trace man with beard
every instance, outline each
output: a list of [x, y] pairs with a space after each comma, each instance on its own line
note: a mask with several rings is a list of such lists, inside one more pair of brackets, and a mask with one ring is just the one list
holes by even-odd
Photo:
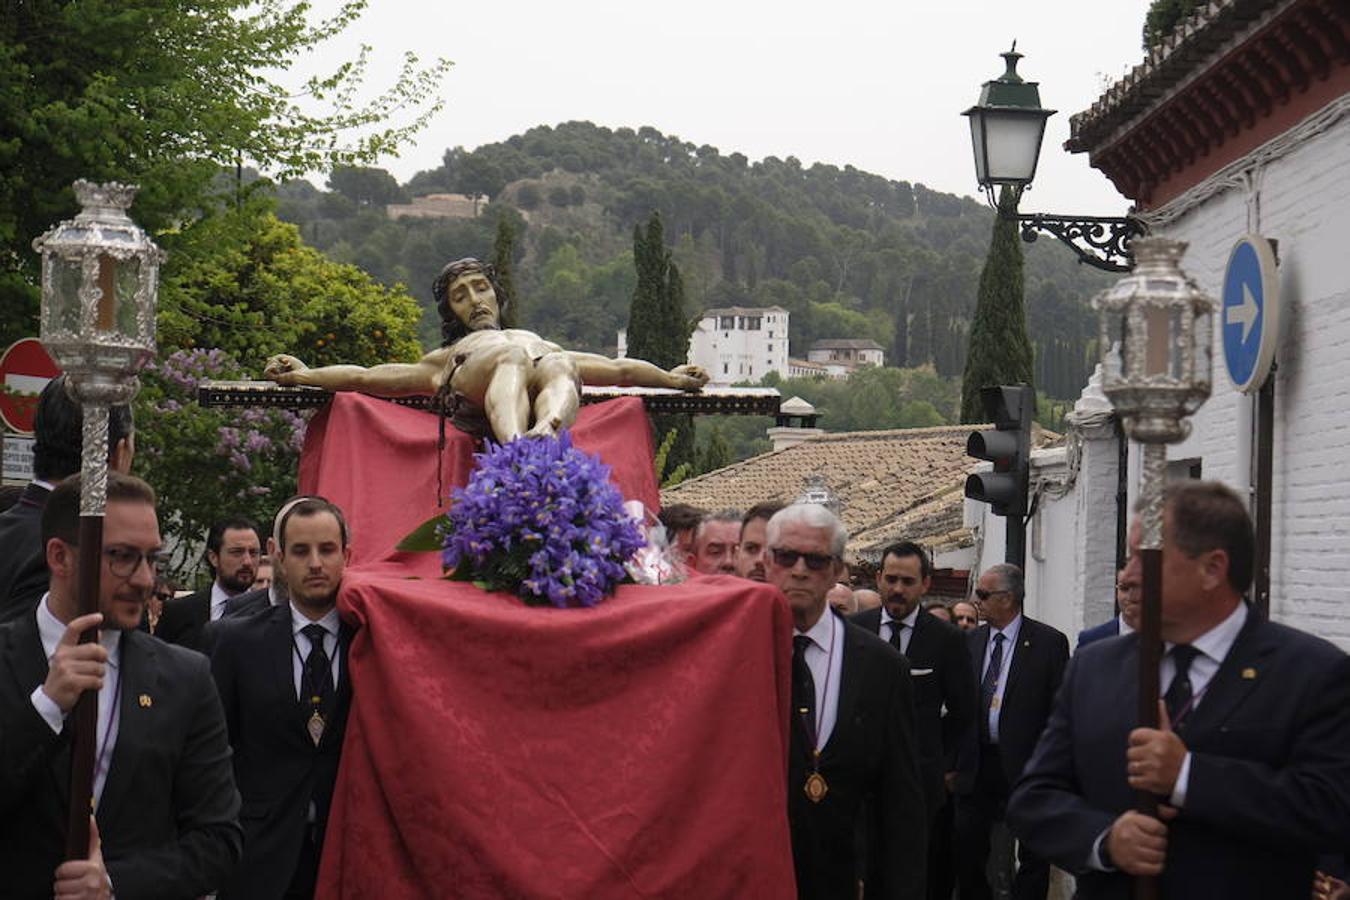
[[250, 519], [232, 515], [213, 524], [207, 534], [206, 559], [214, 575], [213, 582], [209, 587], [165, 604], [157, 632], [164, 640], [206, 652], [203, 630], [207, 624], [219, 620], [225, 613], [227, 600], [250, 590], [261, 557], [261, 545], [258, 528]]
[[[851, 621], [884, 639], [904, 655], [910, 664], [914, 687], [921, 771], [932, 829], [929, 862], [930, 897], [940, 900], [950, 897], [955, 879], [950, 792], [968, 789], [975, 776], [968, 763], [973, 761], [976, 720], [977, 692], [964, 635], [920, 605], [931, 585], [932, 566], [926, 552], [917, 544], [905, 541], [889, 545], [883, 552], [876, 582], [883, 606], [856, 615]], [[958, 772], [958, 760], [966, 764], [966, 771]]]
[[442, 321], [443, 345], [413, 364], [393, 363], [368, 368], [344, 364], [311, 369], [294, 356], [278, 355], [267, 360], [263, 376], [279, 384], [316, 386], [331, 391], [363, 391], [383, 396], [428, 395], [442, 397], [458, 428], [476, 436], [493, 436], [502, 443], [524, 434], [551, 435], [574, 424], [580, 401], [580, 385], [656, 387], [698, 392], [709, 379], [699, 366], [683, 365], [667, 371], [641, 359], [612, 359], [596, 354], [566, 350], [532, 332], [501, 326], [509, 308], [498, 285], [494, 268], [472, 257], [445, 265], [432, 287]]
[[[77, 475], [53, 489], [41, 521], [51, 585], [33, 613], [0, 628], [0, 838], [0, 869], [5, 897], [140, 897], [195, 898], [214, 892], [240, 857], [242, 837], [238, 822], [239, 800], [230, 768], [225, 723], [205, 658], [139, 631], [161, 546], [153, 490], [139, 479], [113, 471], [108, 474], [97, 613], [77, 617], [80, 582], [78, 545], [80, 479]], [[70, 800], [70, 712], [83, 691], [96, 691], [98, 705], [93, 796], [82, 801], [95, 812], [88, 859], [62, 861]], [[100, 626], [99, 640], [79, 644], [81, 632]]]
[[743, 578], [760, 582], [766, 582], [766, 530], [768, 521], [785, 506], [780, 503], [771, 501], [757, 504], [750, 508], [742, 518], [738, 544], [734, 560], [735, 574]]
[[340, 508], [322, 498], [308, 497], [293, 504], [283, 515], [277, 530], [277, 558], [290, 601], [249, 617], [229, 617], [213, 625], [212, 668], [227, 720], [236, 776], [243, 799], [241, 818], [245, 829], [245, 853], [240, 867], [218, 895], [222, 898], [305, 898], [313, 896], [351, 696], [346, 657], [352, 630], [339, 619], [335, 601], [350, 553], [346, 523]]

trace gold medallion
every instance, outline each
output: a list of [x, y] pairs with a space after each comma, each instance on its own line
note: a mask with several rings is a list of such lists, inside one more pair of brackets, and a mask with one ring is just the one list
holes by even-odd
[[307, 722], [306, 728], [313, 744], [317, 747], [321, 740], [324, 731], [325, 725], [324, 719], [316, 709]]
[[818, 772], [813, 772], [807, 779], [804, 786], [804, 791], [808, 799], [813, 803], [817, 803], [821, 802], [828, 792], [829, 788], [823, 776]]

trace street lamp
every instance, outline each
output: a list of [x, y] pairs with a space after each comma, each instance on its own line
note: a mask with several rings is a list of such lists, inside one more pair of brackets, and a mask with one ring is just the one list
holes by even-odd
[[[1183, 440], [1190, 432], [1189, 418], [1210, 396], [1212, 375], [1212, 321], [1215, 304], [1182, 270], [1179, 263], [1187, 247], [1186, 242], [1158, 237], [1133, 241], [1134, 270], [1093, 299], [1099, 313], [1104, 393], [1112, 403], [1129, 437], [1143, 444], [1140, 496], [1142, 599], [1139, 631], [1138, 720], [1140, 727], [1158, 728], [1158, 700], [1160, 695], [1162, 534], [1167, 443]], [[1156, 817], [1158, 798], [1146, 790], [1136, 794], [1136, 810]], [[1136, 898], [1156, 897], [1156, 879], [1146, 878], [1138, 882]]]
[[1014, 187], [1019, 190], [1033, 181], [1047, 121], [1057, 111], [1040, 108], [1038, 83], [1025, 81], [1016, 71], [1017, 62], [1024, 56], [1016, 52], [1014, 43], [1012, 49], [1002, 54], [1007, 69], [1001, 77], [984, 82], [978, 103], [962, 113], [969, 118], [978, 182], [992, 198], [994, 185]]
[[[126, 214], [138, 188], [115, 183], [98, 185], [81, 179], [72, 186], [82, 208], [73, 220], [65, 220], [32, 243], [42, 257], [40, 330], [42, 342], [66, 375], [67, 390], [83, 409], [79, 550], [79, 615], [97, 612], [109, 454], [108, 439], [109, 406], [128, 403], [140, 387], [136, 374], [155, 354], [155, 315], [158, 268], [165, 255]], [[87, 857], [97, 719], [97, 691], [84, 691], [75, 706], [67, 860]], [[98, 631], [91, 629], [81, 634], [81, 642], [96, 640]]]
[[[1000, 77], [984, 82], [978, 103], [962, 113], [969, 118], [977, 179], [991, 205], [998, 209], [995, 188], [1008, 187], [1017, 199], [1033, 180], [1048, 118], [1057, 112], [1040, 107], [1038, 83], [1025, 81], [1015, 69], [1023, 54], [1017, 53], [1014, 46], [1002, 55], [1007, 69]], [[1000, 211], [1000, 215], [1014, 216], [1021, 225], [1022, 240], [1033, 243], [1041, 230], [1052, 235], [1069, 246], [1082, 262], [1107, 271], [1129, 271], [1129, 242], [1135, 237], [1147, 233], [1143, 223], [1133, 217], [1066, 216], [1041, 213], [1019, 214]]]

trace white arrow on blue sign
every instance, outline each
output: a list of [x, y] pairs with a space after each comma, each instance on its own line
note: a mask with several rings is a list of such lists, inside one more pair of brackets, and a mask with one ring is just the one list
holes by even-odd
[[1279, 306], [1277, 263], [1272, 243], [1259, 235], [1246, 235], [1233, 246], [1225, 272], [1223, 287], [1221, 328], [1224, 357], [1231, 379], [1240, 391], [1251, 392], [1260, 388], [1269, 372], [1278, 338]]

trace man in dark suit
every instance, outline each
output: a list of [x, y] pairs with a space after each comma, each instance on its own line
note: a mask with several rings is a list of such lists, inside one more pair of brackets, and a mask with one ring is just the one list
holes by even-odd
[[1078, 634], [1076, 649], [1099, 640], [1133, 633], [1137, 627], [1141, 594], [1139, 584], [1127, 575], [1126, 571], [1123, 567], [1117, 574], [1116, 585], [1116, 602], [1118, 614], [1106, 622], [1083, 630]]
[[279, 566], [291, 588], [288, 602], [248, 617], [230, 617], [213, 624], [212, 668], [227, 719], [237, 781], [243, 798], [241, 817], [245, 831], [245, 857], [232, 879], [220, 890], [220, 898], [295, 898], [313, 895], [350, 701], [345, 655], [352, 632], [338, 617], [335, 602], [349, 553], [346, 526], [340, 509], [322, 498], [307, 498], [290, 507], [279, 525]]
[[[976, 595], [985, 624], [967, 635], [973, 674], [979, 686], [975, 778], [971, 791], [958, 797], [955, 824], [958, 846], [958, 881], [962, 900], [987, 900], [993, 895], [986, 874], [993, 826], [1004, 818], [1008, 796], [1033, 750], [1048, 717], [1069, 656], [1066, 635], [1023, 614], [1024, 580], [1020, 568], [1010, 564], [997, 564], [986, 570], [977, 581]], [[1019, 847], [1017, 871], [1012, 886], [1013, 900], [1044, 900], [1048, 890], [1048, 863], [1024, 845]]]
[[204, 652], [208, 648], [202, 632], [208, 623], [217, 621], [224, 615], [228, 598], [250, 592], [261, 554], [260, 531], [251, 520], [238, 516], [230, 516], [215, 522], [208, 531], [205, 557], [214, 578], [209, 587], [165, 604], [156, 632], [163, 640]]
[[[1241, 600], [1252, 576], [1254, 538], [1244, 502], [1218, 483], [1186, 482], [1168, 486], [1163, 526], [1162, 633], [1167, 649], [1160, 666], [1164, 720], [1161, 729], [1136, 728], [1138, 635], [1088, 646], [1075, 657], [1048, 725], [1010, 803], [1009, 820], [1020, 840], [1077, 875], [1080, 898], [1129, 898], [1131, 875], [1160, 875], [1163, 900], [1204, 897], [1238, 900], [1301, 900], [1309, 896], [1318, 852], [1340, 852], [1350, 831], [1350, 657], [1323, 640], [1262, 619]], [[1162, 799], [1161, 820], [1133, 811], [1134, 790], [1150, 791]], [[1127, 572], [1131, 580], [1140, 579], [1137, 531]]]
[[[792, 720], [789, 733], [788, 812], [799, 897], [821, 900], [856, 897], [861, 871], [867, 898], [924, 898], [927, 814], [919, 773], [912, 684], [904, 658], [886, 643], [829, 610], [825, 594], [844, 572], [842, 556], [847, 534], [839, 520], [821, 505], [795, 504], [774, 515], [767, 527], [768, 560], [767, 579], [786, 595], [794, 620]], [[860, 852], [858, 836], [866, 836]]]
[[856, 614], [851, 621], [886, 640], [907, 658], [914, 685], [921, 773], [928, 802], [931, 828], [928, 876], [929, 894], [934, 900], [950, 898], [954, 884], [954, 853], [952, 843], [952, 805], [948, 802], [948, 791], [968, 790], [974, 773], [968, 769], [963, 779], [958, 771], [958, 762], [974, 763], [971, 743], [975, 739], [976, 691], [964, 634], [921, 607], [921, 602], [931, 585], [931, 564], [923, 548], [911, 542], [900, 542], [885, 548], [876, 582], [883, 606]]
[[[79, 476], [65, 481], [52, 492], [42, 520], [51, 586], [32, 614], [0, 628], [0, 833], [0, 869], [5, 897], [95, 896], [193, 898], [215, 891], [240, 857], [242, 837], [225, 723], [204, 657], [166, 644], [137, 629], [153, 582], [160, 541], [151, 488], [137, 478], [109, 472], [99, 591], [99, 613], [76, 617], [78, 589]], [[66, 718], [80, 694], [88, 689], [98, 693], [98, 724], [92, 804], [102, 847], [91, 859], [63, 861], [69, 799], [71, 738]], [[101, 625], [100, 640], [78, 644], [81, 631]]]
[[[65, 376], [48, 381], [38, 400], [34, 428], [34, 480], [27, 485], [16, 504], [0, 515], [0, 623], [28, 616], [35, 608], [39, 597], [47, 590], [49, 574], [41, 538], [41, 515], [53, 486], [61, 480], [80, 471], [83, 441], [82, 428], [82, 407], [67, 394]], [[120, 405], [109, 408], [109, 467], [123, 473], [129, 472], [134, 450], [130, 406]]]

